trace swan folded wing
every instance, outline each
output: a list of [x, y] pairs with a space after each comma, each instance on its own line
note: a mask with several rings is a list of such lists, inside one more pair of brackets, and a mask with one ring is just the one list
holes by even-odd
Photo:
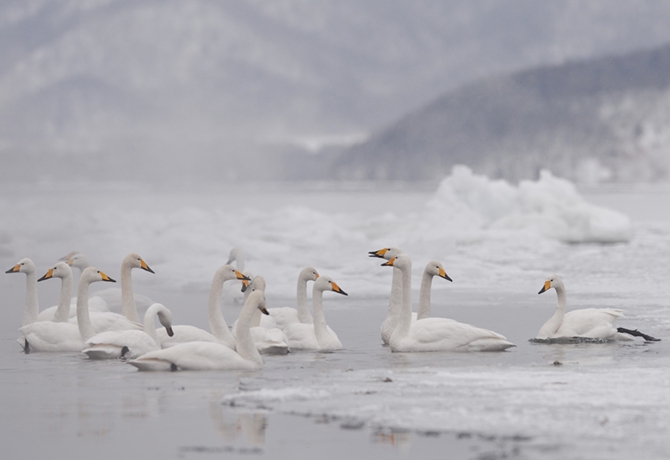
[[[94, 296], [88, 299], [89, 312], [108, 312], [107, 303], [101, 298]], [[52, 306], [41, 311], [38, 316], [37, 321], [53, 321], [54, 316], [58, 307], [59, 306]], [[69, 318], [76, 318], [76, 296], [71, 301], [69, 313]]]
[[[86, 341], [83, 352], [93, 359], [101, 359], [119, 358], [123, 355], [126, 358], [136, 358], [150, 351], [157, 350], [159, 347], [151, 337], [142, 331], [132, 330], [125, 330], [123, 331], [109, 331], [98, 334]], [[109, 356], [105, 358], [97, 357], [100, 355], [104, 355], [106, 352]], [[127, 348], [126, 354], [123, 354], [123, 348]]]
[[269, 329], [261, 327], [252, 327], [250, 331], [253, 341], [258, 351], [262, 354], [285, 354], [289, 352], [288, 340], [284, 332], [277, 328]]
[[157, 330], [157, 334], [162, 348], [168, 348], [182, 343], [195, 342], [199, 341], [206, 342], [220, 343], [225, 345], [225, 343], [218, 341], [214, 335], [202, 329], [189, 325], [177, 325], [172, 327], [174, 335], [171, 338], [163, 327]]
[[59, 352], [80, 351], [83, 349], [84, 345], [77, 326], [70, 323], [57, 323], [46, 321], [44, 322], [37, 322], [24, 326], [19, 329], [24, 336], [23, 342], [27, 341], [31, 351]]
[[276, 327], [283, 330], [292, 324], [300, 324], [300, 321], [298, 317], [297, 309], [290, 307], [279, 307], [277, 308], [272, 308], [268, 309], [269, 315], [276, 323]]
[[283, 332], [284, 332], [287, 338], [289, 347], [292, 349], [299, 349], [316, 350], [320, 349], [318, 341], [314, 332], [314, 327], [312, 324], [294, 323], [285, 328]]
[[565, 314], [563, 321], [559, 329], [554, 333], [552, 337], [580, 337], [603, 338], [603, 339], [612, 338], [617, 334], [617, 330], [613, 325], [614, 321], [625, 316], [623, 311], [616, 309], [600, 309], [590, 308], [571, 311]]
[[[166, 371], [165, 366], [152, 362], [156, 360], [170, 364], [171, 369], [175, 367], [180, 370], [237, 370], [256, 369], [261, 366], [257, 363], [244, 359], [234, 351], [219, 343], [205, 342], [190, 342], [150, 352], [128, 363], [142, 370], [155, 370], [156, 367]], [[149, 365], [143, 365], [145, 361], [150, 361]]]
[[425, 318], [412, 324], [409, 335], [415, 343], [419, 350], [471, 351], [499, 349], [503, 350], [514, 345], [507, 341], [505, 336], [489, 330], [469, 325], [445, 318]]
[[[97, 335], [98, 334], [107, 331], [140, 330], [143, 330], [143, 324], [128, 320], [128, 319], [122, 315], [111, 312], [90, 312], [90, 317], [93, 328]], [[70, 319], [71, 324], [77, 324], [77, 318], [75, 317]]]

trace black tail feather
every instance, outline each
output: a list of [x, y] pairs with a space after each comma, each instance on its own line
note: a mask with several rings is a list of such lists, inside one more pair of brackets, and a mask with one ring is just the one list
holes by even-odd
[[631, 330], [620, 327], [616, 329], [620, 333], [628, 334], [630, 335], [644, 338], [645, 341], [659, 341], [662, 339], [655, 338], [651, 336], [645, 334], [637, 330]]
[[24, 343], [24, 352], [25, 354], [29, 354], [30, 352], [30, 348], [28, 340], [26, 339]]

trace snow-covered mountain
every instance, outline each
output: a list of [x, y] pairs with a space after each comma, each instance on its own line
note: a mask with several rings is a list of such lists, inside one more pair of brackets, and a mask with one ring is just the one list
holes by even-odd
[[[356, 143], [444, 93], [476, 79], [534, 66], [640, 48], [670, 41], [670, 3], [647, 0], [632, 2], [620, 0], [569, 1], [491, 0], [486, 2], [425, 0], [326, 0], [312, 3], [299, 0], [247, 1], [165, 0], [6, 0], [0, 3], [0, 159], [0, 179], [48, 179], [69, 174], [106, 178], [137, 178], [168, 173], [197, 180], [244, 177], [250, 160], [263, 154], [271, 174], [301, 175], [281, 160], [280, 154], [295, 147], [314, 152], [329, 146]], [[298, 159], [287, 164], [299, 166], [305, 161]]]
[[465, 164], [492, 177], [512, 179], [536, 178], [541, 169], [548, 169], [560, 175], [581, 182], [670, 180], [670, 45], [651, 50], [634, 52], [625, 55], [539, 68], [482, 80], [446, 94], [425, 107], [410, 114], [361, 145], [352, 148], [337, 160], [338, 175], [342, 178], [425, 180], [442, 178], [457, 164]]

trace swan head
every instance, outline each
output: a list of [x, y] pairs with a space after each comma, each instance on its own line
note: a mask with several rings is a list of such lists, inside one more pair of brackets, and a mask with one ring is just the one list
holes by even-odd
[[409, 256], [405, 254], [399, 254], [381, 265], [384, 266], [391, 266], [403, 270], [411, 270], [411, 264], [412, 266], [411, 260]]
[[328, 276], [321, 276], [315, 281], [314, 288], [315, 290], [326, 291], [332, 291], [343, 295], [348, 296], [348, 294], [340, 288], [338, 284], [331, 278]]
[[18, 273], [33, 274], [36, 272], [36, 268], [32, 260], [28, 258], [23, 258], [18, 263], [4, 273]]
[[54, 278], [54, 277], [64, 279], [72, 276], [72, 271], [70, 267], [67, 263], [63, 262], [59, 262], [48, 270], [46, 274], [37, 280], [39, 282], [47, 279]]
[[161, 304], [154, 304], [158, 307], [156, 314], [158, 319], [160, 323], [166, 330], [168, 336], [172, 337], [174, 334], [172, 327], [172, 318], [171, 311]]
[[89, 284], [93, 282], [103, 281], [108, 282], [117, 282], [111, 278], [103, 272], [94, 267], [87, 267], [82, 273], [80, 279], [80, 283], [87, 283]]
[[123, 265], [128, 266], [132, 268], [140, 268], [151, 273], [155, 273], [147, 264], [142, 258], [142, 257], [135, 253], [129, 253], [123, 260]]
[[564, 289], [564, 285], [561, 278], [557, 275], [551, 275], [545, 282], [542, 288], [537, 294], [541, 294], [552, 288], [557, 289]]
[[229, 264], [225, 264], [218, 269], [215, 276], [220, 278], [224, 281], [232, 280], [251, 281], [250, 278], [230, 265]]
[[66, 260], [69, 266], [77, 268], [81, 271], [90, 266], [89, 262], [87, 258], [84, 254], [78, 252], [74, 254], [67, 259]]
[[[242, 284], [241, 291], [244, 294], [253, 282], [253, 278], [251, 281], [247, 280], [242, 280]], [[242, 272], [247, 278], [252, 278], [252, 273], [248, 270], [246, 270]]]
[[238, 264], [242, 264], [244, 260], [244, 253], [242, 249], [238, 247], [235, 247], [230, 251], [228, 260], [227, 260], [226, 264], [230, 264], [234, 261], [238, 262]]
[[319, 277], [319, 275], [316, 269], [312, 267], [307, 267], [302, 270], [301, 271], [299, 277], [304, 280], [307, 281], [316, 281]]
[[72, 251], [66, 255], [58, 259], [59, 261], [63, 261], [66, 262], [70, 259], [74, 257], [75, 255], [82, 254], [80, 251], [74, 250]]
[[249, 296], [246, 302], [245, 301], [245, 306], [253, 304], [265, 315], [270, 315], [266, 307], [266, 303], [264, 291], [258, 290], [254, 290]]
[[431, 261], [426, 265], [425, 272], [432, 276], [438, 276], [445, 279], [449, 281], [453, 281], [447, 274], [441, 263], [437, 261]]
[[368, 253], [370, 258], [371, 257], [381, 258], [389, 260], [403, 253], [401, 249], [396, 247], [390, 247], [386, 248], [383, 248], [377, 251], [372, 251]]
[[252, 292], [256, 291], [260, 291], [265, 292], [266, 287], [266, 283], [263, 277], [261, 276], [255, 276], [251, 282], [250, 283], [250, 287], [252, 288]]

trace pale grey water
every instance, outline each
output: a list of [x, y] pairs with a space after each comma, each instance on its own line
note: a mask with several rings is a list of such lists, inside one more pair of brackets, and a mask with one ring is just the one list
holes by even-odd
[[[435, 284], [433, 313], [499, 331], [519, 346], [505, 353], [452, 353], [394, 354], [380, 344], [379, 327], [388, 305], [387, 289], [373, 297], [357, 295], [356, 285], [339, 282], [351, 296], [326, 299], [326, 317], [346, 348], [333, 354], [297, 352], [287, 356], [267, 357], [261, 372], [140, 373], [122, 362], [91, 362], [75, 354], [23, 354], [15, 341], [25, 294], [25, 275], [1, 276], [2, 320], [0, 324], [0, 403], [3, 408], [2, 431], [3, 458], [216, 458], [432, 458], [501, 459], [616, 458], [637, 453], [648, 458], [668, 458], [670, 451], [667, 435], [670, 411], [670, 342], [667, 295], [669, 288], [662, 285], [648, 295], [646, 273], [654, 280], [666, 265], [667, 246], [645, 248], [646, 238], [639, 247], [586, 245], [559, 247], [559, 255], [572, 267], [605, 282], [613, 274], [630, 273], [630, 287], [592, 293], [582, 287], [571, 298], [577, 306], [610, 306], [624, 304], [633, 308], [624, 325], [639, 328], [664, 339], [658, 343], [544, 345], [527, 342], [551, 314], [556, 300], [553, 294], [536, 295], [543, 280], [531, 273], [520, 291], [482, 279], [480, 287], [459, 288], [457, 279], [446, 288]], [[642, 229], [666, 244], [669, 217], [664, 194], [633, 193], [623, 190], [590, 192], [594, 201], [614, 207], [620, 202], [634, 212], [638, 222], [652, 222]], [[206, 289], [174, 290], [141, 273], [134, 277], [136, 290], [170, 306], [176, 318], [205, 328]], [[360, 212], [379, 212], [391, 192], [372, 194], [347, 194], [312, 190], [307, 194], [288, 192], [305, 206], [348, 205]], [[424, 192], [398, 194], [393, 202], [407, 211], [427, 196]], [[41, 305], [52, 305], [57, 298], [58, 283], [39, 283]], [[36, 247], [58, 257], [74, 248], [36, 241]], [[0, 253], [0, 261], [7, 270], [23, 254]], [[45, 209], [35, 194], [22, 199], [29, 209]], [[290, 305], [291, 299], [273, 296], [268, 289], [270, 306]], [[516, 262], [545, 269], [543, 263], [523, 256]], [[225, 309], [226, 318], [232, 321], [239, 306]], [[636, 250], [643, 251], [644, 260], [628, 260]], [[264, 395], [262, 389], [278, 390], [280, 396]], [[377, 261], [369, 260], [370, 270], [382, 270]], [[149, 194], [140, 198], [148, 203], [161, 194]], [[309, 393], [303, 397], [290, 394], [292, 388]], [[159, 203], [154, 206], [169, 210], [170, 203]], [[258, 205], [273, 206], [265, 200], [257, 200]]]

